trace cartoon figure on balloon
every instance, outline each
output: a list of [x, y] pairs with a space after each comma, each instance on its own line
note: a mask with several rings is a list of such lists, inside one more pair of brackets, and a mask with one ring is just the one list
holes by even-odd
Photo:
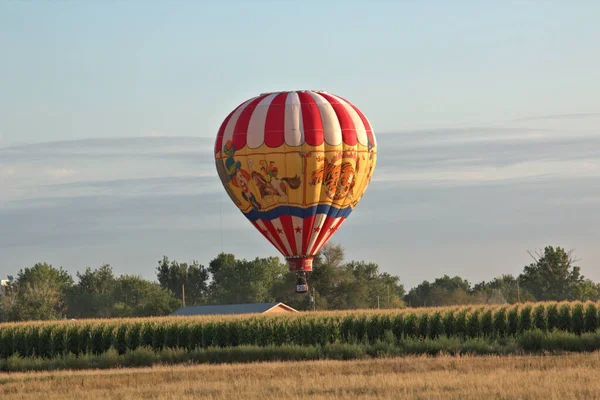
[[245, 170], [241, 168], [241, 161], [235, 161], [235, 159], [231, 157], [226, 159], [225, 166], [231, 180], [231, 182], [234, 186], [239, 187], [242, 191], [242, 197], [251, 204], [253, 208], [260, 211], [262, 207], [251, 190], [249, 184], [251, 180], [250, 174]]
[[288, 193], [288, 189], [296, 189], [300, 187], [301, 181], [299, 176], [279, 178], [278, 175], [278, 169], [275, 165], [275, 162], [271, 161], [268, 163], [264, 160], [260, 160], [259, 163], [261, 166], [260, 170], [263, 173], [253, 170], [253, 160], [249, 159], [247, 162], [254, 185], [258, 188], [261, 198], [270, 202], [271, 203], [277, 202], [282, 197], [286, 202], [289, 200]]
[[[223, 152], [227, 157], [223, 163], [220, 159], [217, 163], [217, 169], [224, 182], [230, 182], [232, 186], [242, 189], [242, 197], [255, 209], [260, 211], [262, 207], [251, 190], [249, 184], [251, 181], [250, 173], [242, 168], [242, 163], [234, 158], [236, 149], [231, 140], [228, 140], [223, 147]], [[239, 207], [242, 207], [242, 204], [237, 197], [232, 189], [229, 185], [224, 185], [227, 191]]]

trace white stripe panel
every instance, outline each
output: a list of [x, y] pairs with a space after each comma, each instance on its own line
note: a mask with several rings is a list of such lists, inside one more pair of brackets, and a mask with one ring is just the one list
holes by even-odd
[[280, 253], [284, 255], [285, 253], [278, 243], [272, 236], [270, 232], [262, 221], [263, 220], [257, 220], [256, 222], [259, 226], [266, 234], [270, 239], [271, 240], [273, 245], [277, 248]]
[[368, 139], [365, 127], [360, 116], [354, 109], [352, 106], [342, 99], [336, 96], [334, 96], [346, 109], [353, 122], [356, 132], [358, 142], [366, 147], [368, 144]]
[[[276, 218], [272, 220], [271, 221], [271, 222], [277, 232], [278, 236], [284, 245], [285, 246], [286, 254], [289, 255], [293, 255], [294, 253], [292, 250], [291, 245], [288, 240], [286, 235], [282, 224], [280, 218]], [[282, 233], [278, 233], [280, 229]]]
[[[332, 224], [328, 230], [320, 241], [316, 243], [316, 248], [312, 251], [315, 252], [323, 246], [332, 235], [339, 223], [340, 223], [341, 217], [337, 217], [339, 218], [334, 219]], [[331, 232], [330, 230], [331, 228], [335, 229]]]
[[341, 127], [335, 111], [330, 103], [322, 96], [313, 92], [308, 92], [315, 101], [318, 107], [323, 127], [325, 143], [336, 146], [342, 143], [342, 136]]
[[312, 229], [310, 240], [309, 240], [307, 248], [309, 253], [311, 253], [316, 241], [319, 234], [320, 234], [320, 230], [315, 232], [315, 228], [321, 228], [324, 223], [326, 219], [326, 214], [317, 214], [315, 217], [314, 223]]
[[[228, 140], [232, 140], [233, 135], [233, 131], [241, 113], [247, 106], [250, 102], [254, 100], [258, 96], [255, 96], [247, 101], [237, 108], [233, 115], [231, 117], [224, 131], [223, 140], [224, 145]], [[238, 150], [240, 149], [235, 149]]]
[[304, 223], [304, 221], [301, 217], [292, 216], [292, 220], [294, 231], [296, 247], [296, 254], [301, 255], [302, 253], [302, 240], [303, 236], [302, 231]]
[[273, 93], [261, 100], [253, 112], [249, 121], [247, 137], [247, 146], [250, 148], [259, 148], [264, 142], [265, 126], [268, 109], [272, 101], [277, 95], [277, 93]]
[[286, 98], [285, 111], [284, 127], [285, 137], [285, 143], [290, 146], [298, 146], [304, 143], [304, 135], [301, 106], [299, 97], [296, 92], [290, 92]]

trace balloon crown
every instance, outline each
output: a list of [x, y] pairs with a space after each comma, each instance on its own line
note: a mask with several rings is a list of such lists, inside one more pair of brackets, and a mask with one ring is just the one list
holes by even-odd
[[295, 93], [310, 92], [329, 93], [323, 90], [315, 90], [309, 89], [307, 90], [287, 90], [268, 92], [264, 92], [260, 94], [261, 96], [266, 95], [268, 95], [278, 93]]

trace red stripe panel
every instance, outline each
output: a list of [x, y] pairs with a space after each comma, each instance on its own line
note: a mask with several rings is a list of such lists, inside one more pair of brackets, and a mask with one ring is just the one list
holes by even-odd
[[303, 222], [302, 241], [302, 255], [310, 255], [308, 252], [308, 246], [310, 239], [314, 223], [315, 217], [314, 215], [309, 217], [304, 218]]
[[324, 140], [324, 135], [321, 117], [317, 104], [310, 94], [306, 92], [297, 92], [301, 103], [302, 116], [304, 132], [304, 135], [306, 143], [312, 146], [319, 146], [323, 144]]
[[273, 99], [269, 106], [266, 117], [264, 137], [264, 143], [271, 148], [275, 148], [283, 145], [285, 138], [285, 104], [288, 93], [284, 92], [276, 95]]
[[320, 241], [329, 233], [329, 229], [332, 225], [335, 220], [334, 218], [327, 216], [329, 217], [326, 217], [324, 222], [317, 236], [317, 238], [311, 250], [311, 254], [316, 254], [319, 250], [321, 246], [322, 248]]
[[291, 215], [282, 215], [279, 219], [281, 223], [283, 228], [289, 245], [291, 249], [292, 255], [299, 255], [294, 253], [297, 253], [296, 247], [296, 243], [293, 224], [292, 217]]
[[268, 241], [274, 245], [274, 244], [267, 233], [265, 233], [258, 223], [255, 221], [250, 221], [255, 227]]
[[318, 93], [322, 96], [330, 103], [335, 112], [341, 127], [342, 135], [343, 142], [348, 145], [352, 146], [356, 145], [357, 141], [357, 136], [355, 127], [352, 119], [349, 113], [344, 105], [339, 102], [336, 98], [326, 93]]
[[326, 244], [334, 233], [337, 231], [344, 221], [345, 219], [346, 218], [342, 217], [341, 218], [337, 224], [333, 225], [333, 230], [329, 229], [328, 229], [325, 239], [320, 247], [316, 250], [317, 252], [320, 251], [324, 244]]
[[337, 96], [341, 99], [345, 101], [352, 106], [353, 109], [357, 112], [361, 119], [366, 130], [367, 135], [371, 144], [374, 145], [375, 142], [372, 128], [365, 116], [360, 109], [353, 104], [347, 100], [339, 96]]
[[263, 95], [258, 97], [252, 101], [243, 109], [238, 118], [234, 127], [232, 141], [236, 149], [239, 150], [245, 147], [247, 138], [247, 132], [249, 124], [250, 119], [258, 103], [268, 95]]
[[216, 155], [219, 151], [221, 151], [223, 145], [223, 141], [224, 131], [231, 117], [235, 111], [239, 106], [234, 109], [234, 110], [230, 112], [222, 123], [218, 131], [214, 150]]
[[263, 223], [269, 231], [279, 246], [280, 246], [281, 250], [285, 256], [289, 256], [292, 254], [287, 254], [286, 246], [284, 244], [280, 239], [280, 235], [275, 228], [270, 220], [262, 220]]

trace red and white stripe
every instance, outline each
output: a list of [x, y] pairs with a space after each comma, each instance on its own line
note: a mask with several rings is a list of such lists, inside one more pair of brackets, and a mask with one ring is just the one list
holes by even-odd
[[292, 147], [297, 147], [306, 144], [313, 146], [320, 146], [324, 143], [335, 146], [344, 143], [352, 146], [358, 143], [367, 146], [370, 139], [372, 145], [376, 147], [376, 140], [371, 124], [364, 114], [354, 105], [341, 97], [321, 91], [283, 91], [285, 92], [266, 93], [252, 98], [239, 105], [225, 118], [218, 131], [215, 146], [215, 154], [222, 150], [222, 145], [230, 139], [238, 150], [246, 146], [252, 150], [265, 144], [269, 148], [275, 148], [285, 144]]
[[346, 218], [342, 217], [335, 218], [326, 216], [325, 214], [317, 214], [314, 219], [314, 223], [305, 224], [311, 219], [303, 219], [287, 215], [269, 221], [263, 220], [252, 221], [253, 225], [273, 244], [282, 255], [287, 256], [296, 256], [303, 255], [308, 256], [317, 254], [322, 247], [344, 222]]

